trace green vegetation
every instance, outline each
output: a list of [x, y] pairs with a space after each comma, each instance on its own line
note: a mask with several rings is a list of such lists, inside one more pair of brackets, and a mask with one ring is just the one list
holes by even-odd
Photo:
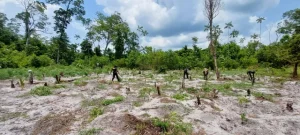
[[99, 134], [99, 132], [103, 129], [99, 128], [91, 128], [91, 129], [80, 131], [79, 135], [95, 135]]
[[179, 93], [175, 94], [171, 97], [177, 100], [185, 100], [188, 96], [188, 95], [184, 93], [185, 94]]
[[244, 123], [248, 121], [248, 119], [246, 117], [246, 115], [247, 114], [244, 113], [240, 114], [242, 123], [242, 124], [246, 124]]
[[239, 104], [244, 104], [250, 102], [246, 97], [239, 96], [241, 97], [238, 97]]
[[257, 99], [266, 100], [271, 102], [275, 101], [273, 99], [274, 95], [270, 94], [266, 94], [261, 92], [252, 92], [252, 95], [256, 97]]
[[0, 122], [2, 122], [12, 119], [20, 117], [24, 117], [25, 118], [29, 116], [25, 113], [19, 112], [14, 112], [12, 113], [2, 114], [4, 115], [0, 116]]
[[89, 83], [88, 82], [81, 80], [75, 80], [74, 83], [76, 86], [85, 86]]
[[[165, 51], [147, 46], [141, 47], [139, 41], [140, 36], [145, 36], [149, 33], [140, 25], [136, 31], [131, 29], [120, 13], [115, 13], [108, 16], [98, 12], [95, 21], [99, 23], [92, 23], [92, 19], [84, 18], [85, 10], [83, 7], [83, 1], [76, 1], [64, 2], [57, 0], [47, 0], [46, 3], [55, 4], [62, 6], [54, 17], [54, 31], [58, 34], [47, 41], [36, 31], [43, 30], [49, 26], [48, 20], [44, 12], [47, 7], [43, 2], [39, 2], [37, 7], [31, 6], [29, 11], [20, 13], [14, 18], [8, 18], [6, 14], [0, 12], [0, 79], [27, 77], [29, 69], [33, 70], [35, 77], [40, 79], [43, 73], [47, 76], [54, 76], [62, 72], [67, 76], [86, 75], [94, 73], [108, 72], [113, 65], [123, 68], [142, 70], [152, 69], [160, 73], [165, 73], [169, 70], [183, 69], [187, 67], [194, 69], [201, 69], [205, 68], [214, 69], [217, 63], [219, 69], [229, 70], [220, 73], [229, 74], [245, 74], [247, 69], [256, 70], [258, 75], [268, 75], [290, 77], [292, 76], [296, 78], [298, 75], [298, 66], [300, 58], [299, 51], [300, 32], [299, 27], [299, 19], [300, 9], [290, 10], [283, 14], [284, 23], [279, 24], [276, 32], [284, 34], [280, 40], [269, 44], [262, 44], [260, 39], [256, 40], [260, 35], [253, 33], [251, 41], [241, 38], [239, 42], [235, 41], [239, 34], [239, 31], [235, 29], [230, 32], [229, 29], [233, 27], [234, 22], [226, 23], [225, 29], [228, 30], [228, 42], [221, 44], [218, 40], [224, 29], [220, 28], [220, 24], [207, 26], [206, 29], [213, 28], [212, 34], [210, 39], [215, 38], [216, 42], [213, 51], [208, 48], [198, 48], [198, 37], [192, 37], [193, 43], [178, 50], [171, 50]], [[71, 44], [66, 29], [69, 24], [73, 21], [72, 17], [81, 21], [86, 27], [88, 31], [81, 43], [77, 44]], [[17, 22], [22, 22], [24, 26], [33, 25], [32, 29], [20, 29], [21, 25]], [[95, 42], [105, 42], [105, 46], [92, 47]], [[39, 15], [43, 16], [33, 22], [28, 18], [33, 16], [37, 17]], [[114, 45], [112, 49], [107, 46], [110, 44]], [[217, 53], [217, 57], [213, 57], [212, 53]], [[258, 22], [262, 23], [263, 19], [262, 16]], [[172, 82], [172, 76], [167, 81]], [[102, 33], [109, 33], [109, 37]], [[81, 50], [77, 51], [79, 44]], [[77, 11], [71, 14], [70, 11]], [[26, 33], [20, 36], [19, 33]], [[77, 39], [81, 38], [76, 34]], [[10, 19], [19, 21], [9, 21]], [[244, 41], [250, 41], [245, 44]], [[187, 46], [193, 46], [191, 49]], [[69, 7], [69, 11], [65, 8]], [[65, 5], [68, 2], [69, 6]], [[238, 69], [237, 71], [231, 69]]]
[[112, 99], [105, 99], [101, 101], [101, 104], [105, 106], [107, 106], [114, 103], [121, 102], [125, 99], [124, 98], [123, 96], [118, 96]]
[[142, 106], [143, 105], [141, 101], [134, 101], [133, 104], [133, 106], [138, 107]]
[[86, 99], [87, 100], [83, 100], [81, 103], [82, 108], [83, 107], [94, 106], [99, 106], [102, 100], [103, 99], [94, 99], [90, 100]]
[[151, 92], [155, 92], [155, 89], [153, 88], [145, 87], [147, 88], [142, 88], [139, 92], [139, 96], [138, 97], [142, 98], [146, 98], [148, 94], [149, 97], [151, 93]]
[[154, 126], [158, 127], [162, 130], [164, 134], [177, 134], [175, 135], [184, 134], [192, 134], [192, 124], [188, 123], [184, 123], [182, 120], [182, 117], [181, 117], [174, 112], [171, 112], [169, 115], [168, 114], [164, 120], [162, 120], [156, 117], [152, 119], [152, 122]]
[[103, 112], [103, 109], [96, 107], [94, 107], [90, 112], [90, 116], [89, 121], [92, 121], [97, 117], [103, 114], [104, 110]]
[[34, 95], [43, 96], [51, 95], [52, 94], [52, 90], [57, 89], [64, 88], [67, 86], [63, 85], [55, 85], [51, 86], [42, 86], [33, 88], [30, 92], [30, 94]]

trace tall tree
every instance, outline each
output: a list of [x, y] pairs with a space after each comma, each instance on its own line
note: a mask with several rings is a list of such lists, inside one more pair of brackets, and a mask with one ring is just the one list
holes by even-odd
[[230, 32], [229, 31], [233, 26], [232, 22], [227, 22], [229, 23], [225, 23], [225, 25], [224, 29], [228, 29], [228, 41], [229, 43], [230, 33], [229, 35]]
[[211, 53], [213, 56], [215, 68], [217, 80], [218, 79], [220, 78], [219, 70], [218, 72], [217, 58], [216, 45], [213, 43], [215, 42], [213, 36], [213, 21], [215, 17], [219, 14], [219, 12], [221, 5], [221, 0], [205, 0], [204, 3], [205, 9], [204, 13], [207, 18], [209, 22], [209, 27], [210, 43], [209, 48], [210, 46]]
[[25, 31], [25, 35], [26, 47], [25, 47], [26, 49], [29, 43], [29, 39], [32, 34], [37, 31], [46, 32], [47, 29], [46, 28], [47, 25], [51, 23], [47, 22], [48, 18], [44, 12], [45, 9], [47, 8], [45, 4], [36, 0], [18, 0], [21, 5], [23, 6], [24, 10], [23, 12], [17, 14], [16, 17], [17, 19], [22, 21], [24, 23]]
[[58, 45], [59, 46], [57, 50], [57, 57], [56, 62], [59, 63], [60, 55], [60, 48], [65, 48], [61, 46], [67, 46], [68, 44], [67, 40], [64, 40], [64, 36], [67, 37], [66, 30], [68, 25], [71, 23], [72, 19], [71, 17], [75, 16], [76, 20], [79, 20], [84, 21], [84, 20], [83, 16], [85, 15], [85, 11], [83, 6], [84, 2], [84, 0], [46, 0], [47, 3], [61, 5], [61, 7], [63, 7], [66, 9], [60, 8], [58, 10], [54, 11], [55, 15], [54, 17], [55, 21], [55, 25], [54, 29], [59, 35], [59, 39], [60, 41]]
[[283, 14], [284, 21], [280, 28], [278, 30], [279, 33], [292, 35], [292, 37], [290, 41], [285, 44], [286, 46], [282, 48], [282, 51], [287, 53], [279, 53], [281, 54], [285, 54], [282, 56], [285, 56], [288, 61], [292, 64], [294, 64], [293, 75], [294, 78], [298, 77], [298, 75], [297, 68], [300, 61], [300, 10], [298, 7], [297, 9], [291, 10]]
[[121, 17], [120, 15], [121, 14], [116, 12], [110, 16], [108, 16], [108, 17], [101, 13], [97, 13], [97, 15], [96, 24], [92, 25], [89, 30], [90, 30], [90, 36], [91, 36], [100, 40], [104, 40], [105, 44], [104, 55], [108, 54], [107, 53], [107, 49], [108, 45], [112, 43], [117, 34], [117, 33], [116, 29], [120, 26], [118, 25], [122, 25], [124, 22]]
[[261, 26], [262, 22], [266, 19], [264, 17], [260, 17], [255, 21], [258, 21], [256, 22], [260, 24], [260, 36], [259, 34], [260, 38], [260, 43], [261, 41]]

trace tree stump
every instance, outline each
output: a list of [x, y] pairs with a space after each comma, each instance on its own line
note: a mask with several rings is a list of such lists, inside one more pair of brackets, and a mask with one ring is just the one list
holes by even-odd
[[201, 105], [200, 96], [198, 94], [196, 98], [197, 98], [197, 104], [200, 105]]
[[154, 82], [154, 86], [156, 89], [157, 85], [156, 82]]
[[161, 96], [160, 86], [155, 87], [157, 88], [158, 95]]
[[190, 81], [192, 80], [191, 74], [189, 77]]
[[32, 84], [33, 84], [33, 74], [31, 70], [29, 72], [29, 83]]
[[251, 96], [251, 92], [249, 88], [247, 91], [247, 96]]
[[11, 88], [15, 88], [15, 86], [13, 80], [11, 80]]
[[182, 89], [186, 88], [185, 87], [185, 82], [183, 77], [182, 84]]
[[60, 76], [58, 75], [55, 76], [56, 82], [58, 85], [60, 82]]
[[286, 105], [286, 109], [291, 112], [293, 111], [293, 106], [292, 108], [293, 103], [292, 102], [288, 102]]
[[45, 85], [43, 86], [48, 86], [47, 82], [43, 84]]

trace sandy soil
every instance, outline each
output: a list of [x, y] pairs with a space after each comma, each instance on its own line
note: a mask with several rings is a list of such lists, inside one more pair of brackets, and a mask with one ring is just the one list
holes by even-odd
[[[157, 117], [162, 118], [171, 112], [175, 112], [184, 118], [184, 122], [192, 123], [194, 134], [223, 135], [231, 134], [238, 135], [300, 135], [300, 81], [288, 81], [277, 83], [270, 81], [273, 77], [261, 77], [250, 90], [275, 95], [272, 102], [262, 99], [258, 99], [253, 96], [247, 97], [250, 102], [243, 104], [239, 104], [238, 97], [234, 96], [227, 96], [221, 93], [214, 99], [201, 98], [202, 105], [197, 105], [195, 95], [190, 94], [186, 100], [180, 101], [172, 98], [172, 95], [179, 92], [186, 93], [181, 88], [181, 73], [175, 72], [170, 72], [167, 74], [154, 74], [149, 71], [134, 75], [129, 71], [122, 71], [122, 83], [115, 82], [111, 83], [111, 76], [107, 74], [93, 75], [84, 78], [88, 84], [84, 86], [76, 86], [73, 82], [61, 83], [67, 87], [54, 90], [52, 95], [46, 96], [38, 96], [28, 94], [32, 88], [43, 86], [43, 83], [30, 85], [26, 83], [23, 89], [18, 85], [14, 88], [10, 88], [10, 80], [6, 80], [0, 81], [0, 134], [16, 135], [39, 134], [65, 134], [76, 135], [81, 131], [93, 128], [101, 128], [100, 135], [127, 135], [135, 133], [135, 128], [131, 126], [127, 119], [128, 116], [135, 116], [137, 120], [146, 120], [152, 117]], [[124, 101], [104, 106], [104, 113], [91, 121], [89, 120], [89, 113], [93, 106], [83, 106], [85, 101], [108, 99], [112, 98], [116, 95], [121, 95], [125, 97]], [[194, 87], [200, 89], [205, 82], [200, 75], [193, 75], [192, 80], [185, 80], [185, 88]], [[158, 96], [155, 91], [144, 97], [139, 97], [139, 91], [145, 87], [154, 88], [154, 81], [161, 87], [162, 96]], [[211, 84], [221, 84], [231, 82], [251, 82], [236, 75], [237, 76], [226, 76], [230, 81], [215, 81], [213, 77], [207, 82]], [[232, 88], [233, 91], [241, 95], [246, 95], [246, 89]], [[293, 102], [294, 111], [288, 111], [285, 105], [289, 102]], [[245, 113], [248, 120], [245, 124], [241, 124], [241, 113]], [[49, 85], [54, 85], [54, 78], [46, 78], [41, 82], [48, 82]], [[176, 77], [172, 80], [166, 81], [166, 77], [173, 73]], [[63, 78], [65, 80], [81, 78], [79, 77]], [[141, 105], [133, 105], [138, 102]], [[130, 88], [129, 92], [126, 88]], [[156, 130], [154, 126], [152, 130]]]

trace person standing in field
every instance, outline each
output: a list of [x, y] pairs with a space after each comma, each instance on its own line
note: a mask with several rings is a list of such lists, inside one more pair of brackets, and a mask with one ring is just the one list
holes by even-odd
[[113, 66], [115, 67], [110, 71], [113, 72], [112, 82], [116, 77], [119, 82], [120, 80], [120, 79], [118, 75], [119, 73], [117, 69], [117, 66]]

